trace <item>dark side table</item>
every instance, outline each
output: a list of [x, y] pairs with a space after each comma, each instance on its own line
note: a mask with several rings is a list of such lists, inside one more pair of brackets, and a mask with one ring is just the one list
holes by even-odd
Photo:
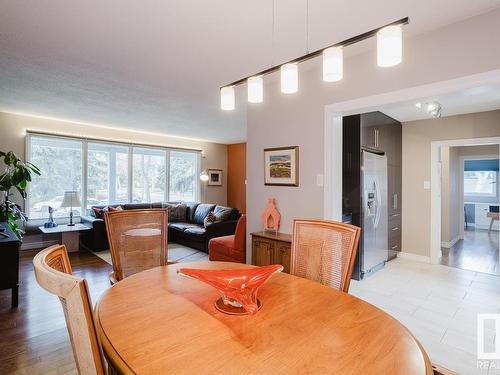
[[6, 228], [2, 231], [0, 231], [0, 290], [8, 289], [12, 289], [12, 294], [11, 307], [14, 308], [18, 306], [19, 269], [19, 251], [21, 243], [19, 239], [10, 229], [5, 222], [0, 223], [0, 228]]

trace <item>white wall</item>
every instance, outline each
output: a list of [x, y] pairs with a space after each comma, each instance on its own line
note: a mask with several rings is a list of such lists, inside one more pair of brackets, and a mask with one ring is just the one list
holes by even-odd
[[21, 158], [25, 159], [25, 136], [27, 130], [74, 136], [103, 139], [131, 143], [137, 143], [195, 149], [202, 150], [202, 169], [210, 168], [223, 170], [223, 183], [222, 187], [212, 186], [206, 186], [206, 201], [218, 204], [225, 205], [227, 201], [227, 145], [172, 137], [156, 134], [135, 132], [81, 124], [0, 112], [0, 151], [13, 151]]
[[[323, 217], [323, 189], [316, 186], [316, 174], [324, 173], [323, 146], [325, 105], [470, 75], [500, 68], [500, 48], [496, 48], [491, 36], [500, 34], [500, 9], [411, 38], [406, 38], [404, 42], [404, 62], [397, 67], [386, 69], [376, 67], [376, 50], [345, 59], [344, 80], [338, 83], [326, 83], [321, 80], [321, 58], [300, 65], [299, 82], [299, 93], [291, 95], [281, 95], [277, 80], [266, 78], [264, 103], [257, 105], [249, 105], [247, 111], [247, 164], [248, 182], [247, 189], [248, 233], [261, 229], [260, 216], [264, 209], [268, 197], [275, 197], [282, 216], [282, 232], [290, 232], [293, 217]], [[300, 145], [300, 187], [264, 187], [263, 148]], [[411, 228], [410, 221], [404, 218], [407, 214], [413, 214], [407, 200], [403, 200], [403, 220], [407, 224], [406, 231], [416, 232], [403, 241], [403, 250], [420, 254], [429, 254], [429, 240], [428, 213], [430, 204], [428, 195], [421, 204], [426, 211], [417, 210], [420, 223], [417, 228]], [[428, 157], [418, 162], [431, 164]], [[421, 187], [422, 179], [414, 181]], [[468, 133], [475, 134], [472, 128]]]

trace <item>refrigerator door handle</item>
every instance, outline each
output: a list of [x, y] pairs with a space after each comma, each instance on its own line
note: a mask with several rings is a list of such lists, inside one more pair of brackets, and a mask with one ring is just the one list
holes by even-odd
[[381, 212], [381, 207], [382, 203], [381, 198], [381, 193], [378, 182], [377, 178], [374, 179], [374, 183], [376, 198], [376, 209], [374, 223], [374, 228], [377, 228], [380, 220]]

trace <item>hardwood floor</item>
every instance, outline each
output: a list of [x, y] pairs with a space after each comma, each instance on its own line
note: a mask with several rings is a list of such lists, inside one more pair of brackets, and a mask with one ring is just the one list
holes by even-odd
[[465, 239], [458, 241], [451, 249], [442, 248], [442, 257], [440, 261], [442, 265], [468, 270], [493, 274], [500, 274], [499, 257], [499, 236], [497, 231], [488, 232], [487, 230], [466, 230], [464, 234]]
[[[22, 252], [20, 263], [20, 274], [19, 305], [18, 309], [10, 310], [10, 290], [0, 291], [0, 374], [77, 374], [63, 312], [59, 299], [40, 288], [35, 279], [32, 262], [35, 252]], [[98, 257], [88, 252], [70, 253], [70, 261], [72, 265], [74, 274], [87, 279], [94, 305], [101, 293], [109, 287], [108, 275], [112, 267]]]

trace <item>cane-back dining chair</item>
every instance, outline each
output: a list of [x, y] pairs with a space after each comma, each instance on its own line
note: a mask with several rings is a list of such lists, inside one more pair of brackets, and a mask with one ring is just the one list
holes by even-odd
[[316, 281], [342, 291], [348, 292], [360, 235], [361, 229], [353, 225], [323, 220], [308, 220], [294, 219], [291, 261], [291, 274]]
[[167, 209], [138, 209], [136, 210], [130, 210], [107, 212], [105, 214], [106, 227], [113, 265], [113, 271], [110, 275], [110, 280], [112, 284], [138, 272], [167, 264], [168, 240], [167, 242], [168, 228], [168, 213]]
[[65, 245], [55, 245], [39, 252], [34, 258], [33, 262], [36, 279], [39, 285], [49, 292], [58, 296], [61, 302], [64, 312], [66, 323], [70, 338], [77, 369], [79, 374], [107, 374], [105, 362], [97, 336], [93, 318], [92, 305], [86, 280], [72, 275], [72, 271]]

